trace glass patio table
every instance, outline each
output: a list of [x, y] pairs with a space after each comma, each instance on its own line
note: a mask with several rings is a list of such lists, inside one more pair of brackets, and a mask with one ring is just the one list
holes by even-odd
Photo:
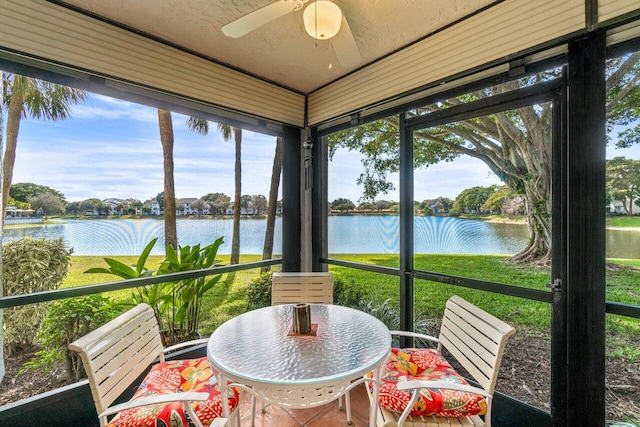
[[[391, 344], [391, 337], [388, 328], [376, 318], [358, 310], [336, 305], [311, 304], [311, 321], [315, 334], [294, 335], [292, 330], [293, 316], [293, 305], [270, 306], [245, 313], [226, 322], [213, 332], [208, 343], [207, 352], [209, 362], [218, 372], [222, 395], [226, 394], [227, 380], [267, 402], [286, 408], [305, 408], [321, 405], [337, 399], [357, 385], [369, 381], [373, 384], [373, 396], [370, 414], [370, 427], [375, 426], [375, 414], [381, 366], [389, 355]], [[224, 415], [229, 416], [227, 399], [222, 399]], [[370, 371], [374, 373], [373, 378], [363, 378]]]

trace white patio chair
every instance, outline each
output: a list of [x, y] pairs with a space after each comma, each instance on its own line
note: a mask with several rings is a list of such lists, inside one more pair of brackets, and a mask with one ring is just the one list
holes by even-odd
[[[439, 338], [403, 331], [391, 331], [392, 335], [418, 338], [439, 343], [436, 350], [418, 349], [406, 349], [402, 353], [393, 351], [382, 373], [376, 425], [390, 427], [409, 425], [413, 427], [459, 426], [491, 426], [491, 415], [492, 399], [498, 375], [498, 371], [507, 339], [516, 332], [514, 328], [461, 298], [455, 295], [447, 301]], [[473, 378], [480, 386], [474, 387], [454, 376], [438, 357], [442, 349], [446, 349], [451, 355]], [[430, 415], [428, 405], [435, 405], [435, 401], [441, 401], [445, 411]], [[430, 368], [423, 376], [417, 373], [421, 368], [417, 365], [427, 362]], [[415, 368], [416, 376], [409, 373]], [[411, 364], [418, 361], [415, 367]], [[416, 414], [410, 415], [413, 410]]]
[[327, 272], [274, 272], [272, 276], [272, 284], [271, 299], [272, 305], [308, 303], [333, 304], [333, 283], [332, 274]]
[[[164, 354], [179, 348], [207, 342], [208, 339], [195, 340], [163, 349], [157, 321], [152, 308], [146, 304], [139, 305], [70, 344], [69, 348], [79, 354], [88, 378], [101, 427], [119, 425], [119, 421], [127, 420], [127, 426], [134, 426], [138, 418], [153, 419], [163, 411], [172, 420], [188, 417], [197, 427], [210, 423], [211, 427], [225, 427], [228, 420], [216, 413], [221, 406], [217, 387], [207, 387], [209, 378], [216, 375], [211, 372], [206, 358], [165, 362]], [[158, 360], [141, 384], [130, 401], [111, 406], [123, 392], [131, 387], [131, 382], [143, 374], [152, 364]], [[229, 399], [232, 404], [232, 419], [237, 417], [238, 392], [232, 389], [235, 399]], [[112, 414], [116, 416], [108, 421]], [[150, 409], [150, 405], [157, 406]]]

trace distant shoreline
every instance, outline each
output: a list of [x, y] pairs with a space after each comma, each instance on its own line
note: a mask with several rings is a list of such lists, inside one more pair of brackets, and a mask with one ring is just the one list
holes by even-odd
[[607, 226], [604, 228], [611, 230], [629, 231], [640, 232], [640, 227], [629, 227], [611, 226]]

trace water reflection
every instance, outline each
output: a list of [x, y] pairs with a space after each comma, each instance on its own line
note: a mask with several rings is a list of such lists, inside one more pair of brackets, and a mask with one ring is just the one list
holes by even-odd
[[[148, 219], [130, 220], [95, 220], [71, 220], [43, 226], [4, 229], [3, 235], [4, 241], [27, 237], [54, 239], [63, 238], [67, 246], [74, 248], [74, 255], [138, 255], [152, 238], [159, 237], [153, 254], [163, 254], [164, 242], [164, 226], [161, 220]], [[529, 241], [528, 226], [521, 224], [489, 223], [481, 221], [442, 217], [414, 217], [414, 245], [416, 253], [483, 254], [512, 255], [522, 250]], [[333, 254], [368, 253], [399, 254], [399, 216], [333, 216], [328, 218], [329, 252]], [[220, 248], [219, 254], [230, 254], [233, 221], [229, 219], [186, 219], [176, 221], [180, 245], [209, 244], [222, 235], [226, 243]], [[640, 258], [640, 231], [607, 230], [607, 258]], [[262, 254], [266, 223], [265, 219], [247, 219], [241, 221], [241, 254]], [[281, 254], [281, 217], [276, 222], [274, 253]]]
[[[517, 224], [491, 223], [482, 221], [430, 216], [428, 217], [414, 217], [414, 253], [480, 254], [514, 254], [526, 247], [529, 237], [527, 225]], [[360, 253], [399, 253], [399, 216], [335, 216], [328, 219], [329, 237], [329, 252], [337, 254]]]
[[608, 229], [606, 232], [606, 258], [640, 259], [640, 231], [634, 230], [628, 230]]

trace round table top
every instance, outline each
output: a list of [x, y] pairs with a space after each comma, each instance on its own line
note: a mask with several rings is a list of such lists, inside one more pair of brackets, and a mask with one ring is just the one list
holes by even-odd
[[382, 322], [370, 315], [358, 310], [336, 305], [311, 304], [311, 323], [317, 327], [316, 335], [292, 335], [293, 305], [270, 306], [245, 313], [226, 322], [213, 332], [208, 343], [207, 353], [210, 363], [231, 379], [248, 385], [258, 383], [264, 384], [291, 385], [317, 384], [343, 379], [353, 379], [363, 375], [379, 365], [388, 356], [391, 345], [390, 331]]

